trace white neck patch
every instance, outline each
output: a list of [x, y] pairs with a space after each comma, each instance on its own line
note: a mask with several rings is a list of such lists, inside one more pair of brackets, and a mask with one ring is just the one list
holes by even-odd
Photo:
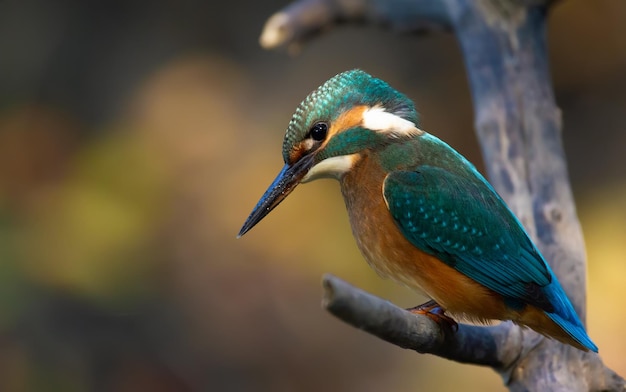
[[376, 105], [364, 111], [362, 115], [362, 123], [365, 128], [381, 132], [386, 133], [393, 137], [398, 137], [415, 136], [423, 133], [414, 123], [410, 121], [388, 112], [381, 105]]
[[358, 154], [354, 154], [348, 155], [337, 156], [325, 159], [313, 166], [300, 182], [303, 183], [309, 182], [321, 178], [332, 178], [339, 179], [342, 175], [351, 170], [354, 164], [358, 159]]

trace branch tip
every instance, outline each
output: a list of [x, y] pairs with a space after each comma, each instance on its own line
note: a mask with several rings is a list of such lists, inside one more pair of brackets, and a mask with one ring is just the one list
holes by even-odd
[[335, 295], [335, 287], [332, 281], [337, 278], [329, 274], [325, 274], [322, 279], [323, 294], [322, 301], [322, 306], [324, 309], [328, 309], [334, 301]]
[[285, 12], [277, 12], [270, 17], [267, 21], [259, 38], [259, 43], [263, 49], [272, 49], [281, 46], [291, 38], [292, 34], [290, 31], [288, 24], [289, 18]]

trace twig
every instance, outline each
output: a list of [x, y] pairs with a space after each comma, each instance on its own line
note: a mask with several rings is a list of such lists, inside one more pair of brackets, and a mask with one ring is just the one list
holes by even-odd
[[272, 49], [285, 46], [292, 52], [296, 51], [306, 42], [335, 25], [343, 23], [362, 23], [382, 25], [397, 31], [406, 32], [425, 32], [433, 30], [446, 30], [450, 28], [448, 15], [442, 2], [429, 0], [330, 0], [302, 0], [294, 2], [268, 19], [259, 40], [262, 47]]

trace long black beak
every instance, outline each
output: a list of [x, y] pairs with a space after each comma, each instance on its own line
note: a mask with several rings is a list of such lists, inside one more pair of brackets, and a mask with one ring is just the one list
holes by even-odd
[[308, 172], [313, 165], [313, 154], [302, 158], [293, 165], [286, 164], [261, 198], [243, 225], [237, 237], [238, 239], [255, 226], [260, 221], [292, 192], [302, 179]]

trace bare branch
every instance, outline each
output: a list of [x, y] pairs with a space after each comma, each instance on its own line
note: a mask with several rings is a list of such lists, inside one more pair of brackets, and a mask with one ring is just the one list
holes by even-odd
[[433, 30], [450, 29], [447, 14], [443, 2], [427, 0], [300, 0], [292, 3], [284, 9], [276, 13], [269, 18], [260, 37], [260, 43], [263, 48], [270, 49], [285, 46], [292, 50], [298, 49], [303, 43], [324, 31], [328, 30], [334, 25], [344, 23], [363, 23], [379, 25], [383, 25], [396, 31], [407, 32], [423, 32]]
[[[324, 294], [322, 306], [343, 321], [400, 347], [423, 353], [429, 353], [460, 362], [488, 366], [498, 369], [509, 367], [517, 357], [517, 353], [521, 352], [522, 339], [518, 329], [507, 328], [508, 323], [491, 327], [482, 327], [460, 324], [457, 332], [447, 331], [426, 316], [413, 314], [390, 303], [354, 287], [342, 280], [331, 275], [325, 275], [323, 279]], [[502, 341], [513, 342], [516, 347], [505, 352], [498, 349]]]

